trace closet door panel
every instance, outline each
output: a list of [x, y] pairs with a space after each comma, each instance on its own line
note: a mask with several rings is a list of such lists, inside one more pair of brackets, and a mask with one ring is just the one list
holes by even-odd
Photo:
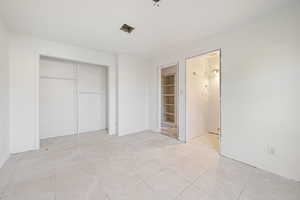
[[106, 69], [107, 68], [94, 65], [84, 64], [80, 64], [79, 66], [78, 83], [78, 87], [79, 91], [88, 92], [105, 92], [106, 88]]
[[46, 138], [59, 136], [68, 135], [75, 133], [75, 108], [74, 110], [75, 104], [75, 87], [74, 81], [70, 80], [43, 79], [40, 79], [40, 108], [39, 112], [40, 116], [40, 138]]
[[82, 94], [80, 95], [79, 96], [79, 132], [87, 132], [92, 131], [101, 130], [106, 128], [106, 121], [105, 100], [105, 95], [99, 94]]
[[75, 64], [71, 62], [67, 61], [59, 60], [51, 58], [42, 58], [40, 61], [40, 76], [43, 77], [51, 77], [62, 78], [71, 79], [76, 78], [76, 75]]
[[104, 129], [106, 129], [106, 111], [107, 113], [106, 106], [106, 86], [107, 88], [106, 79], [107, 75], [105, 67], [87, 64], [79, 64], [78, 76], [79, 106], [79, 132], [83, 133], [84, 132], [94, 131]]

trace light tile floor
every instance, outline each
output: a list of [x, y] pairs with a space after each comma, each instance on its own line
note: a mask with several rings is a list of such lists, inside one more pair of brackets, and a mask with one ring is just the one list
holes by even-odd
[[77, 137], [71, 136], [42, 140], [40, 150], [13, 155], [0, 171], [0, 200], [7, 200], [201, 200], [300, 200], [300, 184], [232, 160], [219, 156], [211, 139], [203, 137], [194, 140], [188, 144], [182, 144], [176, 140], [156, 133], [147, 132], [120, 137], [108, 135], [104, 133], [95, 132], [81, 135]]

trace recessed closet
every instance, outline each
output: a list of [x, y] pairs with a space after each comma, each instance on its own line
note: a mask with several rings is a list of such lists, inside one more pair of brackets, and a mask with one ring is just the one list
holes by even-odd
[[107, 128], [107, 71], [106, 67], [95, 65], [76, 62], [41, 56], [40, 61], [39, 99], [39, 131], [40, 139], [81, 133], [100, 130]]

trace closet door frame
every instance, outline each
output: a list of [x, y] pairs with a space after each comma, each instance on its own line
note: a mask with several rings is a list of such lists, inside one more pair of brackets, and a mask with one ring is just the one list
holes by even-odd
[[[40, 118], [39, 114], [40, 100], [40, 96], [39, 92], [40, 88], [40, 61], [43, 57], [47, 57], [55, 59], [69, 61], [74, 63], [76, 71], [75, 76], [75, 86], [76, 90], [75, 99], [75, 106], [77, 107], [75, 110], [76, 115], [75, 117], [76, 121], [75, 130], [75, 134], [79, 135], [79, 121], [78, 123], [79, 117], [78, 113], [79, 107], [79, 101], [78, 80], [78, 71], [80, 63], [86, 63], [94, 65], [98, 65], [102, 67], [105, 67], [107, 71], [106, 76], [107, 76], [106, 95], [106, 99], [110, 99], [110, 93], [111, 85], [109, 81], [110, 75], [110, 73], [114, 70], [111, 70], [109, 66], [100, 64], [95, 64], [95, 63], [76, 60], [66, 58], [58, 56], [50, 56], [46, 54], [37, 53], [36, 55], [35, 74], [35, 82], [36, 88], [35, 86], [36, 93], [35, 97], [36, 105], [35, 113], [36, 119], [35, 118], [36, 126], [35, 124], [36, 129], [35, 134], [35, 149], [40, 149], [40, 137], [39, 122]], [[115, 135], [114, 131], [113, 131], [115, 127], [109, 127], [109, 125], [112, 119], [108, 116], [111, 115], [111, 105], [110, 107], [108, 100], [106, 103], [107, 110], [106, 121], [109, 136], [110, 135]]]
[[176, 117], [175, 122], [176, 120], [177, 134], [177, 139], [180, 140], [181, 140], [180, 136], [180, 132], [179, 113], [179, 107], [180, 103], [179, 92], [179, 62], [173, 62], [175, 63], [171, 63], [159, 66], [158, 69], [158, 122], [157, 120], [158, 126], [158, 130], [155, 131], [160, 132], [162, 128], [161, 124], [162, 120], [161, 117], [162, 119], [162, 92], [161, 88], [162, 80], [161, 78], [162, 74], [162, 69], [174, 66], [176, 66], [176, 96], [175, 100], [176, 106]]

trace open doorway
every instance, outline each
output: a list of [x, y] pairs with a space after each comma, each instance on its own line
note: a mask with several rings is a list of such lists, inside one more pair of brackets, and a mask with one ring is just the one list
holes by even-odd
[[177, 69], [178, 69], [178, 65], [173, 65], [166, 67], [162, 67], [160, 70], [160, 86], [161, 106], [160, 112], [161, 116], [160, 125], [160, 130], [162, 134], [178, 139], [177, 111], [177, 107], [178, 97], [177, 99], [178, 91], [177, 93], [178, 85], [178, 77], [177, 79], [178, 74]]
[[220, 67], [220, 50], [216, 50], [204, 54], [186, 59], [187, 101], [187, 141], [199, 141], [208, 145], [219, 152], [220, 146], [220, 128], [221, 124], [220, 119]]

